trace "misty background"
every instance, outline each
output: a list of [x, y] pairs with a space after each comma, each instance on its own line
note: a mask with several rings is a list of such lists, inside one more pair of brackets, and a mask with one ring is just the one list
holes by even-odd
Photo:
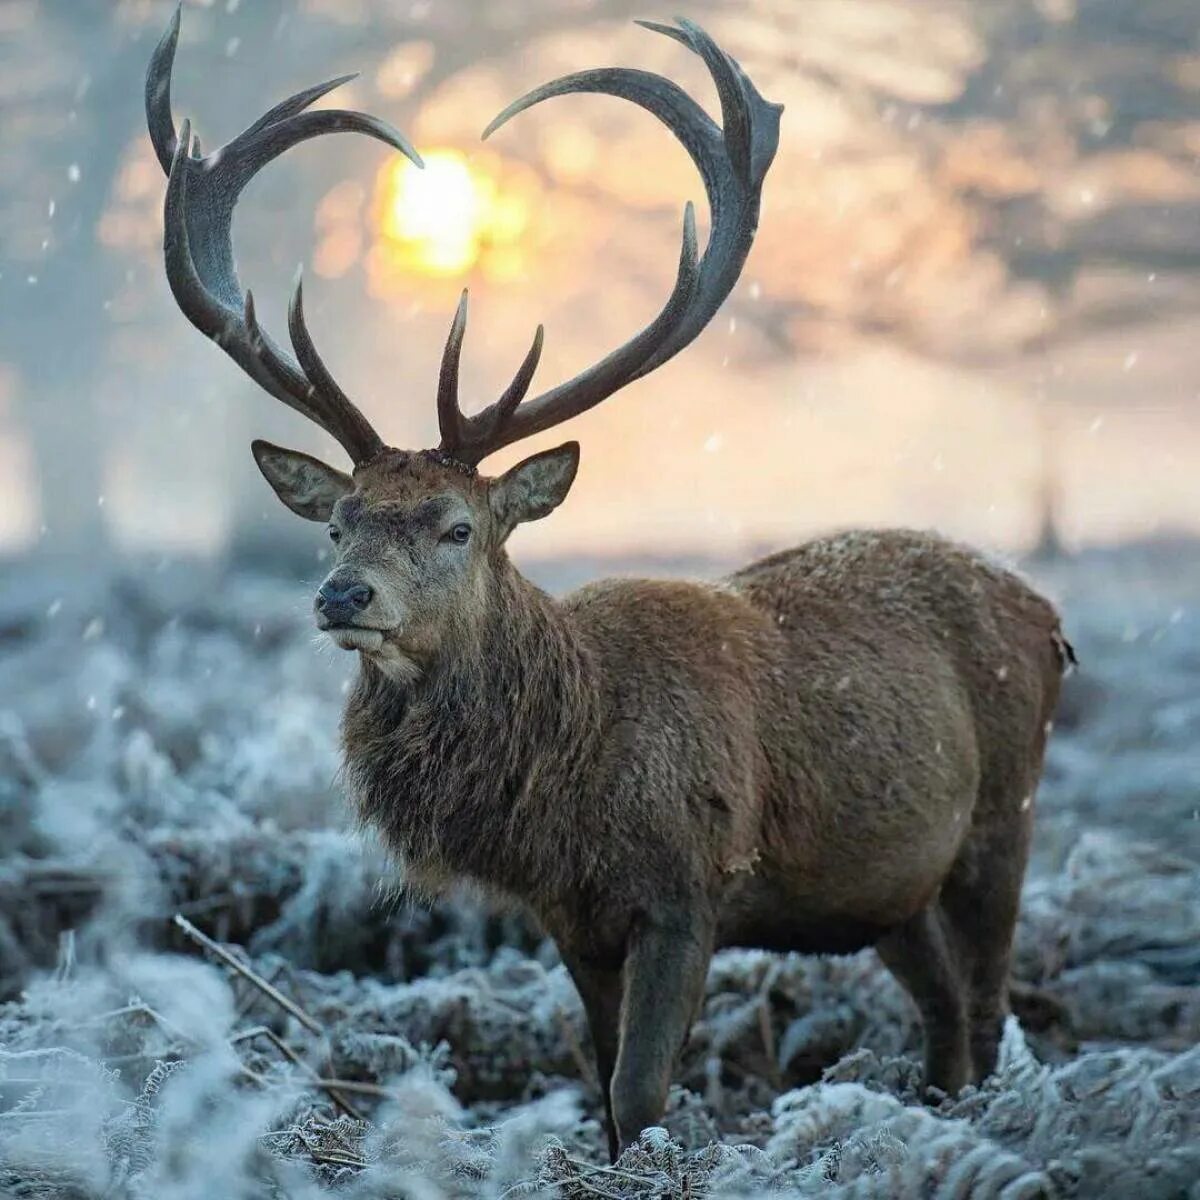
[[[1054, 540], [1069, 548], [1194, 532], [1200, 513], [1200, 50], [1193, 6], [1174, 0], [827, 0], [700, 3], [685, 6], [786, 110], [755, 248], [735, 291], [703, 337], [677, 360], [571, 424], [584, 464], [568, 505], [515, 540], [518, 557], [743, 557], [836, 525], [876, 523], [930, 525], [1005, 551]], [[472, 314], [464, 356], [464, 405], [493, 400], [543, 320], [548, 340], [535, 387], [547, 387], [607, 353], [657, 311], [673, 280], [681, 205], [704, 191], [683, 151], [651, 116], [608, 96], [554, 99], [481, 144], [478, 132], [509, 99], [564, 71], [614, 63], [666, 72], [712, 108], [716, 99], [699, 60], [630, 21], [661, 15], [640, 1], [216, 0], [185, 4], [173, 103], [209, 148], [229, 139], [286, 94], [343, 71], [362, 74], [321, 103], [370, 110], [403, 129], [431, 163], [422, 180], [388, 149], [361, 137], [318, 138], [271, 164], [244, 193], [234, 225], [240, 275], [268, 328], [282, 334], [293, 271], [304, 263], [311, 329], [335, 374], [392, 445], [434, 445], [436, 368], [459, 288], [471, 288]], [[176, 311], [161, 265], [162, 176], [145, 133], [141, 91], [146, 62], [174, 7], [166, 2], [0, 2], [0, 549], [59, 556], [279, 554], [309, 562], [324, 541], [275, 502], [248, 456], [255, 435], [343, 460], [331, 440], [258, 389]], [[563, 435], [558, 431], [488, 462], [491, 470]]]

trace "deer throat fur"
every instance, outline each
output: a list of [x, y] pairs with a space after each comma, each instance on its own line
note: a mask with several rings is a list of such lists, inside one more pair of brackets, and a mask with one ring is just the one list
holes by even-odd
[[465, 881], [522, 901], [538, 910], [557, 905], [592, 875], [595, 850], [584, 813], [594, 787], [601, 740], [600, 692], [595, 664], [565, 613], [513, 570], [502, 579], [489, 616], [469, 650], [456, 652], [414, 685], [403, 687], [365, 660], [341, 722], [345, 781], [361, 822], [375, 829], [402, 865], [405, 884], [428, 896]]

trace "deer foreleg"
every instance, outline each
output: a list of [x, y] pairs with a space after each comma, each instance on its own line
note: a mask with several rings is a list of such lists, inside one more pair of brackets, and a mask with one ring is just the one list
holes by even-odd
[[625, 989], [621, 1014], [619, 1046], [611, 1091], [612, 1109], [620, 1152], [633, 1143], [644, 1129], [662, 1120], [673, 1067], [701, 1002], [713, 946], [712, 929], [692, 916], [679, 918], [647, 917], [636, 928], [630, 943], [625, 964]]

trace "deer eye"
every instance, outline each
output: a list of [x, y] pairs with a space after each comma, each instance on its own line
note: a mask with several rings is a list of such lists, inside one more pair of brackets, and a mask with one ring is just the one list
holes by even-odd
[[460, 522], [451, 527], [444, 536], [443, 540], [451, 542], [455, 544], [462, 545], [467, 543], [470, 537], [471, 529], [468, 524]]
[[330, 525], [328, 529], [328, 534], [332, 542], [337, 543], [341, 537], [341, 530], [335, 526]]

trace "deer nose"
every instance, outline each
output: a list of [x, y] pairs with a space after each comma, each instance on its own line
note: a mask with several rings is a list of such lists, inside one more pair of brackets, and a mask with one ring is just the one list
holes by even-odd
[[339, 578], [335, 576], [328, 579], [322, 584], [317, 594], [315, 605], [318, 614], [331, 624], [346, 623], [367, 607], [373, 597], [372, 587], [358, 580]]

